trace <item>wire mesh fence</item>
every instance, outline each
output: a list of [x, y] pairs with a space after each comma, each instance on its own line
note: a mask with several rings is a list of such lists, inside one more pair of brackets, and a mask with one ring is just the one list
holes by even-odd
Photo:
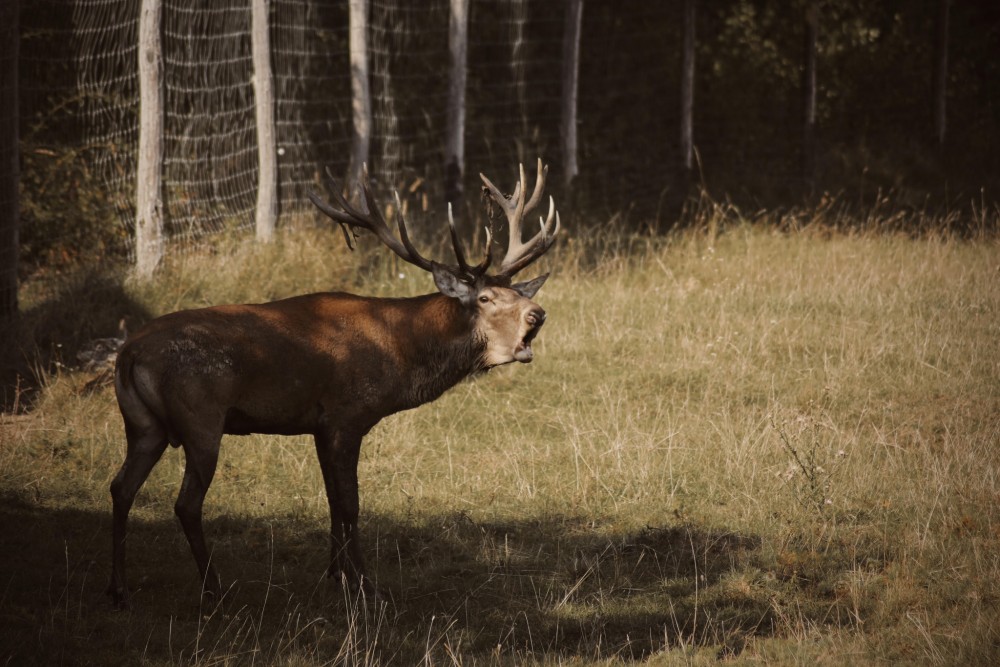
[[[941, 159], [928, 149], [934, 1], [924, 0], [902, 9], [875, 4], [824, 4], [819, 33], [818, 169], [820, 186], [861, 199], [881, 187], [895, 187], [901, 200], [915, 206], [944, 173], [966, 172], [983, 181], [998, 172], [1000, 113], [991, 81], [1000, 80], [997, 53], [1000, 12], [987, 2], [955, 8], [952, 30], [978, 39], [954, 40], [951, 62], [949, 155]], [[72, 203], [83, 214], [73, 234], [97, 236], [100, 244], [133, 250], [139, 99], [137, 38], [141, 0], [36, 0], [22, 18], [21, 109], [25, 239], [29, 252], [45, 252], [51, 233], [67, 233], [48, 199]], [[578, 113], [579, 171], [571, 201], [596, 219], [624, 212], [636, 220], [670, 225], [667, 203], [685, 196], [679, 157], [682, 3], [584, 0], [580, 51]], [[165, 109], [164, 208], [170, 252], [182, 251], [199, 238], [224, 230], [252, 230], [258, 174], [249, 0], [162, 0]], [[715, 195], [758, 206], [786, 203], [801, 194], [800, 95], [804, 2], [727, 1], [699, 4], [693, 118], [698, 180]], [[477, 210], [478, 171], [489, 173], [509, 185], [516, 164], [542, 156], [552, 167], [550, 189], [566, 203], [571, 193], [561, 191], [561, 99], [568, 1], [470, 0], [465, 111], [464, 212]], [[443, 215], [445, 203], [450, 0], [368, 0], [366, 27], [372, 108], [369, 167], [379, 194], [400, 191], [419, 235], [424, 221]], [[342, 177], [350, 166], [352, 122], [348, 0], [270, 0], [269, 13], [282, 225], [309, 211], [306, 191], [326, 187], [325, 170]]]
[[[257, 172], [249, 3], [242, 0], [220, 3], [167, 0], [162, 4], [165, 105], [164, 195], [167, 231], [175, 252], [201, 236], [227, 229], [250, 229], [253, 220]], [[468, 191], [475, 193], [475, 171], [502, 171], [509, 178], [513, 164], [542, 156], [551, 162], [558, 140], [561, 4], [530, 4], [525, 0], [475, 0], [471, 3], [467, 140]], [[374, 128], [368, 161], [374, 184], [382, 191], [399, 190], [421, 212], [443, 211], [443, 140], [447, 78], [449, 2], [411, 3], [399, 0], [371, 0], [368, 29]], [[306, 190], [324, 187], [326, 169], [339, 176], [345, 174], [350, 156], [351, 108], [347, 7], [343, 0], [273, 0], [270, 11], [282, 215], [286, 217], [306, 209]], [[135, 223], [134, 176], [139, 133], [137, 55], [139, 0], [74, 0], [73, 20], [63, 36], [73, 44], [76, 80], [66, 83], [78, 98], [77, 113], [90, 159], [131, 243]]]

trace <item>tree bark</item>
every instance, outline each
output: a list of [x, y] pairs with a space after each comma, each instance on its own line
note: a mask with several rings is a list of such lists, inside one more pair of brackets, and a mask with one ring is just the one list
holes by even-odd
[[465, 162], [464, 158], [465, 108], [467, 73], [467, 36], [469, 9], [469, 0], [450, 0], [449, 39], [450, 65], [446, 125], [445, 168], [445, 192], [447, 202], [454, 204], [454, 212], [460, 219], [462, 211], [463, 186]]
[[136, 273], [142, 277], [149, 277], [155, 271], [163, 256], [164, 217], [162, 193], [162, 171], [164, 151], [164, 119], [163, 62], [161, 40], [161, 0], [142, 0], [140, 12], [138, 62], [140, 97], [140, 127], [137, 172], [136, 205]]
[[683, 5], [682, 44], [681, 103], [680, 143], [682, 166], [689, 178], [693, 167], [693, 116], [696, 32], [695, 22], [696, 14], [696, 0], [684, 0]]
[[352, 104], [354, 135], [351, 152], [348, 179], [348, 187], [360, 183], [363, 167], [368, 162], [372, 128], [372, 108], [370, 90], [367, 41], [368, 19], [368, 0], [349, 0], [349, 44], [352, 90]]
[[0, 321], [14, 318], [18, 311], [19, 213], [19, 142], [18, 73], [19, 51], [19, 0], [8, 0], [0, 4]]
[[278, 215], [278, 184], [277, 145], [274, 110], [274, 96], [269, 33], [269, 0], [252, 0], [252, 55], [254, 70], [253, 76], [255, 96], [258, 151], [258, 185], [256, 215], [256, 236], [259, 241], [269, 242], [273, 237]]
[[563, 151], [564, 184], [568, 191], [579, 172], [577, 141], [577, 111], [580, 41], [583, 5], [583, 0], [568, 0], [564, 34], [562, 68], [562, 99], [561, 132]]
[[802, 103], [801, 175], [807, 191], [811, 192], [814, 186], [815, 168], [816, 95], [816, 44], [818, 28], [818, 5], [811, 1], [806, 8], [804, 23], [804, 50], [801, 89]]
[[944, 148], [947, 128], [946, 108], [948, 64], [949, 15], [951, 0], [938, 0], [938, 16], [935, 27], [935, 65], [933, 85], [933, 110], [934, 132], [938, 148]]

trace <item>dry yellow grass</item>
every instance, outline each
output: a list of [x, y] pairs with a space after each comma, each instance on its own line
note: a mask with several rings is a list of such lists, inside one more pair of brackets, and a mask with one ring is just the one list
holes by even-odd
[[[642, 658], [653, 664], [736, 662], [850, 664], [893, 662], [992, 664], [1000, 641], [1000, 248], [996, 241], [803, 231], [788, 233], [739, 224], [717, 231], [588, 243], [574, 239], [551, 259], [556, 274], [537, 298], [550, 314], [532, 365], [504, 369], [456, 388], [436, 403], [386, 420], [368, 437], [361, 456], [362, 518], [368, 556], [387, 602], [358, 606], [321, 577], [327, 554], [324, 488], [309, 439], [254, 436], [224, 440], [220, 470], [206, 503], [207, 531], [224, 579], [233, 584], [223, 610], [199, 614], [194, 564], [171, 512], [184, 457], [170, 450], [147, 483], [134, 512], [130, 559], [137, 609], [115, 614], [103, 598], [110, 538], [108, 484], [123, 455], [124, 440], [112, 393], [80, 394], [85, 377], [67, 370], [51, 377], [34, 412], [3, 419], [0, 467], [5, 547], [0, 558], [0, 655], [14, 662], [198, 664], [610, 664]], [[155, 313], [207, 303], [255, 301], [326, 287], [395, 295], [427, 291], [431, 281], [345, 253], [337, 235], [301, 231], [264, 250], [243, 245], [178, 261], [158, 285], [124, 287], [130, 299]]]

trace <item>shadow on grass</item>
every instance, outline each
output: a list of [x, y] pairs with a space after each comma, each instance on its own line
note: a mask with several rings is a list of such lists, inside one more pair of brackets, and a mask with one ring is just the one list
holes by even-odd
[[115, 335], [122, 318], [132, 330], [150, 318], [150, 314], [128, 296], [122, 284], [122, 277], [110, 275], [106, 269], [96, 267], [84, 270], [66, 279], [36, 306], [26, 309], [12, 322], [0, 325], [0, 372], [0, 412], [24, 411], [30, 409], [45, 374], [55, 372], [61, 365], [77, 367], [76, 353], [91, 340]]
[[207, 520], [206, 527], [223, 580], [231, 583], [222, 609], [200, 609], [196, 568], [169, 506], [137, 507], [130, 524], [129, 573], [134, 608], [116, 613], [104, 594], [109, 568], [110, 512], [42, 508], [23, 496], [9, 495], [0, 502], [0, 525], [5, 543], [0, 558], [0, 661], [12, 664], [134, 664], [140, 661], [189, 662], [193, 660], [359, 662], [414, 664], [429, 656], [449, 663], [448, 655], [464, 655], [467, 661], [512, 661], [549, 656], [637, 660], [678, 645], [707, 646], [738, 653], [748, 637], [775, 633], [770, 601], [729, 584], [732, 573], [750, 568], [760, 541], [755, 537], [682, 526], [650, 528], [629, 536], [594, 530], [587, 521], [559, 516], [505, 524], [476, 522], [464, 514], [422, 516], [398, 520], [377, 516], [363, 520], [369, 562], [384, 601], [358, 604], [338, 585], [322, 576], [328, 557], [328, 538], [313, 519], [293, 516], [223, 517]]
[[560, 653], [568, 656], [642, 658], [678, 641], [729, 645], [734, 636], [771, 631], [767, 609], [727, 603], [709, 591], [756, 547], [756, 540], [732, 534], [707, 533], [691, 527], [651, 529], [627, 538], [588, 531], [583, 522], [560, 519], [508, 524], [475, 524], [466, 515], [437, 516], [406, 524], [378, 518], [367, 521], [370, 551], [377, 551], [377, 578], [388, 603], [357, 610], [336, 585], [321, 578], [327, 555], [326, 534], [313, 530], [304, 532], [298, 518], [246, 519], [221, 518], [207, 523], [224, 576], [237, 579], [228, 593], [224, 613], [201, 614], [197, 606], [197, 584], [190, 555], [173, 520], [133, 521], [129, 548], [136, 609], [126, 613], [114, 613], [102, 595], [107, 571], [107, 515], [71, 510], [44, 511], [21, 499], [9, 498], [0, 512], [4, 533], [13, 537], [0, 561], [4, 573], [5, 655], [20, 663], [130, 662], [141, 657], [159, 660], [263, 654], [274, 659], [288, 652], [309, 654], [320, 661], [378, 650], [382, 659], [416, 663], [426, 652], [451, 651], [475, 655]]

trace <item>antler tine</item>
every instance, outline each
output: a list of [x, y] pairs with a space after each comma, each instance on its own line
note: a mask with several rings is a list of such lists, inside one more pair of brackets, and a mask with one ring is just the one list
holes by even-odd
[[352, 252], [355, 248], [351, 235], [348, 219], [340, 219], [340, 212], [335, 210], [325, 202], [313, 191], [309, 191], [307, 195], [312, 202], [326, 215], [338, 223], [344, 235], [346, 243]]
[[503, 208], [509, 222], [509, 235], [508, 248], [500, 267], [498, 276], [509, 278], [544, 254], [553, 244], [560, 227], [560, 221], [552, 197], [549, 198], [549, 210], [547, 218], [540, 219], [541, 229], [527, 243], [522, 240], [521, 226], [523, 215], [537, 206], [543, 194], [548, 168], [538, 159], [535, 185], [527, 202], [523, 199], [527, 193], [524, 165], [519, 165], [519, 181], [512, 196], [508, 199], [504, 197], [488, 178], [480, 174], [493, 199]]
[[454, 250], [459, 266], [459, 272], [470, 278], [475, 279], [485, 274], [492, 262], [492, 235], [488, 226], [486, 229], [486, 251], [484, 259], [477, 266], [470, 266], [467, 262], [463, 248], [457, 232], [456, 226], [453, 215], [451, 202], [448, 205], [448, 219], [451, 237]]
[[546, 253], [555, 243], [555, 238], [561, 227], [561, 221], [557, 211], [554, 216], [554, 227], [550, 232], [548, 228], [553, 223], [553, 217], [552, 213], [554, 205], [550, 196], [550, 212], [547, 220], [539, 217], [540, 230], [530, 241], [524, 244], [528, 250], [508, 264], [502, 264], [498, 275], [511, 277], [532, 263]]
[[491, 228], [488, 226], [483, 228], [486, 234], [486, 256], [483, 263], [488, 266], [491, 262], [493, 257], [493, 233]]
[[468, 271], [469, 267], [466, 261], [463, 248], [459, 238], [453, 214], [452, 205], [450, 201], [448, 204], [448, 219], [450, 234], [456, 258], [461, 271]]
[[358, 213], [347, 201], [341, 193], [342, 188], [339, 182], [333, 175], [327, 167], [326, 172], [331, 184], [331, 189], [335, 201], [344, 211], [338, 211], [322, 200], [319, 197], [315, 192], [310, 191], [308, 195], [313, 202], [325, 213], [329, 216], [334, 218], [338, 223], [347, 224], [353, 222], [350, 213]]
[[[519, 188], [515, 188], [515, 193], [520, 192], [520, 198], [518, 198], [514, 217], [509, 219], [509, 237], [508, 250], [503, 263], [513, 262], [515, 258], [534, 243], [535, 239], [526, 244], [522, 243], [522, 236], [521, 225], [524, 214], [534, 210], [542, 196], [548, 168], [542, 164], [541, 158], [538, 157], [536, 181], [530, 198], [525, 204], [524, 199], [527, 193], [527, 187], [523, 162], [519, 164]], [[551, 220], [552, 211], [550, 210], [549, 216]]]
[[472, 273], [476, 276], [484, 275], [492, 263], [493, 257], [492, 233], [489, 227], [485, 227], [486, 237], [486, 252], [483, 261], [475, 267], [472, 268]]
[[536, 207], [540, 200], [544, 190], [545, 182], [547, 178], [548, 166], [542, 164], [541, 158], [537, 158], [537, 172], [535, 185], [530, 199], [524, 208], [524, 212], [530, 212]]
[[506, 197], [492, 182], [488, 177], [481, 173], [480, 176], [489, 191], [494, 202], [502, 208], [508, 218], [516, 207], [516, 200], [519, 194], [520, 184], [516, 185], [514, 192], [510, 198]]
[[367, 211], [362, 211], [351, 205], [341, 193], [338, 182], [327, 170], [333, 184], [333, 196], [336, 203], [342, 210], [335, 209], [313, 192], [308, 193], [310, 200], [326, 215], [340, 224], [348, 240], [348, 247], [354, 248], [344, 227], [356, 228], [361, 227], [376, 235], [379, 240], [403, 260], [425, 270], [432, 271], [432, 263], [420, 255], [410, 241], [406, 232], [405, 222], [397, 193], [397, 224], [399, 231], [399, 240], [394, 236], [382, 216], [371, 190], [366, 164], [363, 168], [361, 188], [362, 200]]
[[402, 206], [399, 198], [398, 191], [394, 191], [396, 205], [396, 217], [399, 236], [408, 256], [403, 258], [421, 268], [428, 271], [432, 271], [432, 262], [422, 257], [410, 241], [405, 224], [405, 220], [402, 211]]
[[523, 163], [519, 163], [519, 177], [517, 186], [515, 188], [515, 194], [512, 198], [516, 203], [514, 216], [510, 221], [510, 237], [521, 239], [520, 226], [525, 211], [524, 200], [526, 193], [526, 183], [525, 172]]

